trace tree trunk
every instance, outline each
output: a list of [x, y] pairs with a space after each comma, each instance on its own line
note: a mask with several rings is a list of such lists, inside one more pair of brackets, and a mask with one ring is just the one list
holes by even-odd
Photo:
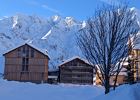
[[105, 76], [106, 80], [105, 81], [105, 94], [109, 93], [110, 92], [110, 88], [109, 77], [107, 76]]
[[114, 83], [113, 88], [114, 91], [116, 89], [116, 85], [119, 73], [119, 69], [117, 69], [117, 73], [116, 74]]

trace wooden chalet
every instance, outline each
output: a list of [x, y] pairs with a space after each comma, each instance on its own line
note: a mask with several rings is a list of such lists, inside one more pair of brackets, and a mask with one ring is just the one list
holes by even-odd
[[17, 81], [30, 82], [39, 83], [43, 82], [47, 82], [48, 78], [48, 67], [49, 57], [46, 51], [41, 50], [37, 48], [30, 44], [27, 44], [27, 43], [13, 49], [9, 51], [2, 55], [5, 57], [5, 64], [4, 75], [4, 79]]
[[93, 84], [93, 79], [94, 73], [93, 66], [87, 61], [79, 57], [74, 57], [72, 58], [67, 60], [61, 64], [59, 66], [59, 70], [60, 74], [59, 75], [59, 79], [60, 83], [65, 83], [80, 84]]
[[[120, 85], [126, 83], [127, 73], [126, 74], [127, 69], [126, 68], [122, 68], [122, 69], [118, 75], [116, 85]], [[102, 78], [102, 76], [100, 72], [98, 70], [98, 76], [96, 72], [96, 75], [95, 84], [98, 85], [102, 85], [102, 81], [99, 79]], [[115, 75], [111, 75], [113, 76], [110, 76], [110, 85], [113, 86], [115, 81], [116, 76]], [[100, 77], [101, 78], [99, 78], [99, 77]]]
[[[129, 59], [131, 60], [130, 65], [131, 65], [131, 69], [134, 73], [134, 81], [136, 82], [140, 82], [140, 49], [133, 49], [131, 53], [129, 55]], [[123, 84], [128, 82], [126, 81], [127, 79], [126, 80], [127, 77], [127, 68], [126, 70], [125, 68], [129, 67], [128, 66], [128, 61], [126, 61], [123, 66], [126, 71], [119, 72], [121, 73], [118, 75], [117, 81], [117, 85]], [[96, 83], [97, 85], [101, 85], [102, 83], [96, 73]], [[111, 76], [110, 79], [110, 84], [114, 83], [115, 76]], [[101, 78], [101, 75], [100, 76]]]
[[133, 49], [131, 53], [131, 63], [134, 73], [134, 81], [140, 81], [140, 49]]

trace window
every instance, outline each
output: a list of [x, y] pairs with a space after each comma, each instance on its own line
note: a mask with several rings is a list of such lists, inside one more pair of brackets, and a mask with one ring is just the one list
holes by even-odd
[[25, 53], [25, 46], [23, 46], [23, 53]]
[[21, 50], [22, 49], [18, 48], [17, 56], [20, 57], [21, 57]]
[[27, 57], [26, 59], [26, 65], [30, 64], [29, 63], [29, 59]]
[[22, 71], [28, 71], [29, 59], [24, 57], [23, 59], [22, 57]]
[[25, 46], [23, 46], [22, 49], [22, 57], [25, 57], [26, 56], [25, 51]]
[[29, 64], [25, 65], [25, 71], [28, 71], [28, 65]]
[[25, 58], [22, 58], [22, 71], [25, 71]]
[[34, 55], [34, 49], [31, 49], [31, 56], [33, 59]]
[[29, 67], [28, 69], [29, 63], [29, 48], [26, 44], [25, 46], [23, 46], [21, 50], [19, 50], [22, 55], [21, 54], [22, 60], [22, 71], [28, 71]]
[[26, 46], [25, 53], [26, 53], [26, 57], [29, 57], [29, 48], [30, 47]]
[[22, 57], [29, 57], [29, 47], [27, 46], [23, 46], [22, 49]]

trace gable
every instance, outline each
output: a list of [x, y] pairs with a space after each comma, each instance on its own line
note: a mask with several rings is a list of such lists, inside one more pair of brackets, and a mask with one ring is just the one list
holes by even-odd
[[46, 54], [45, 54], [41, 51], [27, 44], [23, 44], [25, 45], [22, 45], [9, 51], [2, 55], [4, 56], [15, 57], [19, 56], [18, 55], [19, 50], [20, 52], [24, 52], [23, 51], [24, 48], [28, 48], [30, 53], [31, 53], [32, 49], [34, 52], [34, 53], [41, 57], [47, 57], [49, 60], [49, 56]]
[[91, 67], [93, 66], [89, 64], [82, 60], [78, 58], [75, 58], [75, 59], [65, 62], [60, 65], [60, 67], [63, 66], [91, 66]]

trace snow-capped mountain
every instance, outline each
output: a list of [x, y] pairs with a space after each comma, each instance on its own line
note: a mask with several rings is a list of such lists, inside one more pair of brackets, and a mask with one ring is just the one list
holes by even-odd
[[78, 31], [80, 29], [84, 27], [85, 27], [85, 22], [80, 22], [75, 20], [71, 17], [62, 18], [62, 17], [56, 15], [49, 18], [43, 18], [36, 16], [30, 16], [21, 14], [17, 14], [17, 15], [11, 17], [7, 17], [0, 20], [0, 47], [1, 45], [0, 54], [0, 58], [1, 56], [0, 62], [2, 63], [0, 67], [0, 72], [3, 72], [3, 64], [4, 66], [3, 60], [4, 62], [2, 55], [4, 53], [8, 50], [17, 46], [24, 43], [30, 43], [42, 49], [46, 49], [47, 50], [50, 57], [50, 63], [49, 65], [50, 69], [57, 67], [62, 61], [71, 57], [80, 55], [81, 56], [82, 56], [81, 52], [78, 47], [76, 41], [76, 34]]

